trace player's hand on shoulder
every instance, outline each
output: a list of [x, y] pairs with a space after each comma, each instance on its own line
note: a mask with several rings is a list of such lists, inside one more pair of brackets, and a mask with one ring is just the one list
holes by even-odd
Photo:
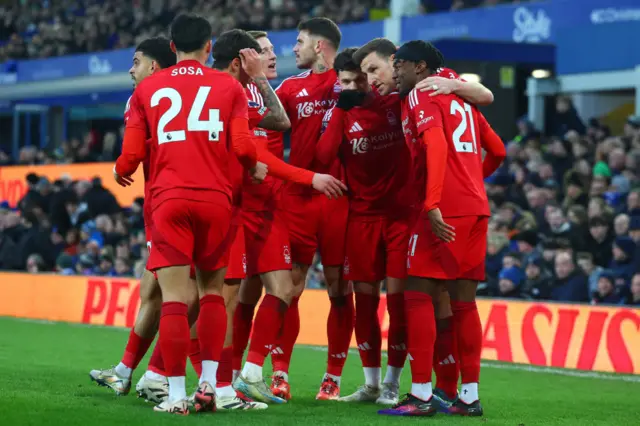
[[443, 77], [437, 76], [431, 76], [421, 81], [416, 84], [416, 88], [420, 89], [423, 92], [432, 92], [428, 95], [433, 96], [442, 95], [446, 95], [454, 93], [459, 87], [460, 81], [456, 79], [451, 79]]
[[250, 170], [250, 172], [253, 182], [257, 184], [263, 182], [266, 177], [268, 173], [268, 167], [265, 163], [259, 162], [257, 162], [255, 167]]
[[253, 78], [257, 78], [263, 76], [262, 60], [260, 56], [254, 49], [250, 48], [244, 48], [246, 49], [241, 49], [239, 53], [243, 69], [249, 77]]
[[337, 198], [343, 195], [347, 191], [347, 187], [344, 183], [330, 175], [326, 174], [322, 174], [316, 173], [313, 177], [312, 183], [312, 187], [318, 191], [326, 195], [330, 199]]
[[342, 90], [340, 94], [337, 102], [336, 107], [347, 111], [357, 106], [361, 106], [367, 94], [356, 90]]
[[131, 185], [134, 181], [132, 177], [128, 176], [120, 176], [116, 171], [116, 169], [114, 165], [113, 171], [114, 179], [118, 185], [125, 187], [127, 187]]
[[441, 212], [439, 208], [436, 208], [428, 211], [428, 217], [431, 225], [432, 231], [438, 238], [447, 243], [455, 240], [455, 228], [445, 222], [442, 216]]

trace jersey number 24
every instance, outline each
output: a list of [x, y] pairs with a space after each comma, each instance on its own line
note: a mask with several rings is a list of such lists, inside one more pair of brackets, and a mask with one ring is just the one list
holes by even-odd
[[[158, 142], [160, 144], [175, 142], [181, 142], [186, 140], [186, 133], [184, 129], [171, 131], [165, 131], [165, 127], [179, 114], [183, 107], [183, 102], [182, 97], [178, 91], [172, 88], [162, 88], [155, 92], [151, 98], [151, 107], [157, 107], [163, 98], [168, 98], [170, 102], [170, 107], [159, 119], [157, 128]], [[202, 131], [207, 132], [209, 141], [216, 142], [220, 141], [220, 134], [223, 130], [223, 124], [220, 120], [220, 113], [219, 109], [209, 109], [209, 120], [199, 120], [204, 106], [212, 87], [202, 86], [199, 89], [189, 112], [187, 120], [187, 131]]]

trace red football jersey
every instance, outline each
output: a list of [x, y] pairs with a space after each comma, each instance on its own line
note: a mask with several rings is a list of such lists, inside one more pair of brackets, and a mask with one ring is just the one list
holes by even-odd
[[[384, 97], [373, 92], [374, 97], [367, 105], [344, 112], [343, 135], [326, 135], [332, 138], [341, 139], [339, 154], [345, 169], [346, 181], [349, 191], [349, 206], [351, 214], [370, 215], [403, 214], [410, 204], [405, 189], [409, 175], [411, 159], [410, 152], [404, 140], [400, 119], [401, 115], [400, 98], [396, 92]], [[331, 120], [333, 109], [325, 114], [325, 121]], [[333, 129], [327, 124], [326, 129]]]
[[423, 132], [434, 127], [442, 127], [448, 145], [447, 162], [441, 200], [439, 204], [443, 217], [476, 216], [491, 215], [484, 186], [482, 167], [482, 154], [481, 137], [489, 126], [485, 119], [476, 107], [467, 103], [457, 95], [442, 95], [430, 97], [429, 93], [414, 89], [403, 102], [402, 121], [406, 141], [412, 152], [414, 188], [417, 192], [417, 202], [424, 203], [426, 186], [426, 148], [421, 138]]
[[[259, 211], [270, 210], [277, 194], [278, 190], [282, 185], [282, 181], [268, 174], [264, 181], [259, 184], [254, 183], [248, 174], [244, 173], [243, 191], [242, 198], [242, 209], [249, 211]], [[256, 140], [256, 144], [266, 144], [271, 153], [282, 158], [282, 149], [273, 148], [268, 142], [267, 136], [269, 131], [258, 126], [268, 112], [258, 88], [255, 85], [251, 84], [247, 86], [246, 92], [249, 102], [249, 107], [250, 127]]]
[[148, 77], [136, 89], [130, 101], [130, 113], [127, 126], [144, 130], [152, 141], [150, 145], [153, 163], [151, 170], [151, 193], [154, 205], [171, 198], [224, 202], [230, 202], [232, 197], [232, 186], [230, 178], [230, 163], [231, 141], [229, 127], [233, 118], [248, 118], [247, 99], [241, 84], [229, 74], [208, 68], [194, 60], [187, 60]]
[[[289, 161], [292, 165], [309, 170], [318, 171], [314, 162], [316, 145], [321, 133], [322, 120], [327, 110], [336, 105], [341, 88], [335, 71], [332, 69], [323, 73], [315, 73], [310, 70], [284, 80], [276, 90], [277, 94], [285, 109], [291, 122], [291, 148]], [[297, 185], [290, 185], [291, 192], [301, 194], [311, 194], [313, 189]], [[277, 143], [278, 136], [274, 135], [270, 138], [273, 143]], [[339, 170], [331, 169], [335, 177], [340, 175]]]
[[[147, 155], [142, 162], [143, 169], [144, 183], [144, 195], [145, 201], [143, 209], [143, 217], [146, 225], [147, 223], [147, 219], [151, 217], [151, 209], [150, 184], [149, 180], [150, 174], [150, 155]], [[124, 113], [124, 122], [126, 126], [130, 116], [130, 104], [132, 96], [131, 95], [127, 101]]]

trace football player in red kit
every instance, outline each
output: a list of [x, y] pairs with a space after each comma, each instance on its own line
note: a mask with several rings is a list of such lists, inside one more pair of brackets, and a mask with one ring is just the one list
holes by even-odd
[[[422, 190], [417, 195], [424, 208], [414, 225], [409, 243], [408, 272], [409, 277], [405, 294], [409, 356], [411, 361], [412, 383], [411, 391], [404, 400], [392, 408], [380, 411], [381, 414], [407, 416], [429, 416], [437, 413], [437, 404], [433, 396], [431, 380], [436, 328], [433, 300], [445, 285], [450, 293], [454, 327], [461, 332], [456, 333], [462, 385], [459, 397], [449, 409], [449, 414], [481, 416], [483, 412], [479, 401], [478, 388], [482, 342], [482, 329], [475, 301], [477, 283], [485, 278], [485, 265], [487, 226], [490, 212], [483, 179], [492, 174], [499, 166], [505, 155], [504, 145], [478, 110], [459, 96], [452, 94], [432, 97], [416, 88], [417, 82], [434, 74], [443, 64], [442, 54], [432, 44], [422, 41], [411, 41], [399, 48], [394, 57], [394, 77], [403, 100], [402, 120], [405, 137], [413, 157], [412, 178]], [[483, 148], [487, 153], [483, 162], [482, 155]]]
[[[433, 391], [442, 411], [447, 411], [449, 406], [456, 400], [459, 374], [457, 358], [457, 346], [451, 318], [452, 314], [448, 292], [444, 290], [434, 299], [437, 322], [437, 336], [434, 355], [434, 368], [437, 380], [437, 387]], [[389, 39], [379, 38], [371, 41], [360, 48], [354, 55], [354, 60], [360, 64], [362, 71], [367, 74], [369, 83], [382, 95], [387, 95], [398, 90], [393, 75], [393, 56], [398, 48]], [[446, 68], [441, 68], [434, 74], [419, 82], [416, 87], [424, 91], [428, 91], [430, 97], [439, 92], [454, 93], [471, 103], [481, 105], [486, 105], [493, 102], [493, 95], [490, 90], [479, 83], [462, 81], [453, 70]], [[414, 221], [422, 209], [421, 205], [414, 205], [412, 216]]]
[[[353, 59], [355, 48], [347, 48], [338, 55], [334, 63], [342, 89], [337, 105], [324, 116], [328, 122], [317, 146], [317, 157], [321, 163], [329, 166], [339, 157], [344, 165], [349, 193], [349, 217], [346, 235], [346, 254], [344, 262], [344, 278], [354, 282], [356, 316], [355, 323], [356, 338], [364, 370], [365, 384], [351, 395], [339, 399], [343, 402], [368, 401], [392, 405], [398, 402], [399, 379], [406, 359], [404, 300], [403, 292], [406, 275], [406, 251], [409, 235], [409, 194], [405, 193], [411, 161], [410, 153], [405, 143], [400, 122], [400, 97], [396, 94], [381, 96], [368, 85], [367, 77]], [[344, 347], [334, 349], [330, 342], [327, 372], [316, 399], [337, 399], [339, 395], [340, 378], [345, 359], [334, 355], [348, 352], [349, 340], [344, 341]], [[387, 305], [389, 313], [388, 366], [386, 376], [381, 387], [381, 330], [378, 315], [381, 281], [387, 279]]]
[[177, 65], [146, 79], [137, 88], [131, 100], [131, 114], [126, 127], [122, 154], [116, 163], [115, 173], [124, 178], [131, 175], [146, 155], [146, 140], [150, 138], [152, 184], [151, 191], [154, 224], [153, 233], [154, 249], [158, 254], [157, 272], [163, 298], [160, 326], [160, 342], [169, 383], [168, 399], [155, 407], [156, 411], [186, 415], [188, 411], [185, 383], [185, 367], [189, 344], [189, 326], [187, 316], [189, 265], [193, 262], [196, 266], [200, 305], [198, 329], [202, 359], [202, 372], [194, 400], [205, 410], [215, 410], [215, 392], [216, 374], [226, 331], [226, 311], [221, 294], [229, 251], [228, 230], [231, 218], [232, 184], [228, 176], [232, 150], [244, 168], [250, 169], [254, 179], [261, 180], [266, 176], [266, 167], [258, 163], [256, 149], [249, 131], [247, 100], [242, 86], [230, 75], [203, 66], [211, 51], [211, 25], [202, 17], [183, 14], [175, 18], [170, 29], [172, 47], [177, 53]]
[[[132, 374], [148, 350], [156, 334], [162, 301], [160, 289], [155, 275], [151, 272], [153, 265], [148, 262], [140, 282], [140, 306], [136, 321], [130, 333], [122, 360], [114, 368], [90, 371], [90, 377], [99, 384], [113, 389], [117, 395], [126, 395], [130, 392]], [[158, 71], [175, 65], [176, 57], [170, 46], [170, 41], [162, 37], [155, 37], [144, 40], [136, 47], [133, 58], [133, 65], [129, 71], [135, 86], [143, 80]], [[166, 398], [168, 390], [167, 380], [162, 374], [162, 364], [158, 344], [149, 363], [149, 369], [141, 378], [135, 387], [138, 395], [153, 402], [159, 403]], [[149, 172], [149, 157], [143, 163], [145, 182], [145, 203], [143, 209], [144, 223], [148, 249], [151, 250], [151, 230], [152, 226]], [[125, 125], [129, 118], [130, 104], [128, 100], [124, 115]]]
[[[271, 322], [255, 323], [253, 335], [263, 335], [259, 327], [274, 328], [281, 331], [279, 340], [273, 345], [271, 353], [274, 369], [272, 388], [273, 394], [285, 399], [290, 398], [290, 388], [288, 382], [288, 372], [292, 351], [299, 332], [300, 322], [298, 307], [298, 299], [303, 290], [308, 269], [319, 247], [330, 296], [336, 296], [346, 304], [344, 293], [346, 285], [341, 283], [340, 272], [344, 257], [344, 242], [348, 205], [346, 197], [330, 200], [308, 187], [296, 184], [286, 184], [281, 199], [285, 219], [289, 229], [293, 284], [289, 289], [288, 284], [278, 283], [278, 296], [268, 299], [274, 310], [278, 310], [278, 315], [273, 314]], [[335, 104], [340, 90], [336, 74], [332, 67], [341, 36], [339, 28], [331, 20], [324, 18], [313, 18], [298, 25], [299, 33], [294, 51], [298, 68], [308, 70], [286, 80], [275, 90], [291, 121], [291, 144], [290, 163], [298, 167], [314, 170], [315, 146], [319, 138], [323, 117], [327, 110]], [[261, 376], [261, 367], [248, 362], [243, 369], [243, 376], [249, 375], [255, 379]], [[282, 134], [269, 134], [269, 146], [281, 146]], [[341, 174], [333, 169], [331, 174], [337, 177]], [[266, 304], [266, 297], [261, 304]]]
[[[267, 79], [261, 58], [257, 51], [261, 50], [259, 43], [245, 31], [237, 29], [223, 33], [217, 40], [213, 48], [214, 67], [232, 75], [244, 86], [249, 97], [249, 122], [258, 150], [258, 160], [267, 164], [271, 176], [311, 187], [329, 196], [335, 197], [340, 196], [344, 188], [341, 182], [329, 175], [318, 174], [286, 164], [268, 149], [265, 129], [282, 130], [289, 126], [289, 121], [284, 110]], [[232, 174], [237, 176], [238, 197], [242, 199], [243, 209], [247, 201], [252, 200], [254, 208], [245, 212], [240, 225], [246, 229], [247, 265], [252, 275], [266, 267], [276, 268], [262, 273], [262, 278], [266, 281], [267, 299], [276, 289], [275, 284], [291, 278], [285, 259], [277, 263], [277, 257], [289, 243], [285, 225], [274, 221], [273, 216], [266, 214], [257, 230], [252, 227], [258, 221], [252, 213], [257, 211], [261, 200], [253, 198], [271, 190], [271, 179], [267, 179], [258, 185], [238, 165]], [[231, 358], [232, 352], [230, 346], [232, 335], [229, 329], [225, 340], [227, 348], [218, 371], [221, 385], [217, 390], [217, 395], [222, 402], [225, 397], [228, 401], [224, 408], [231, 406], [240, 408], [240, 402], [231, 386], [232, 374]], [[265, 332], [252, 341], [248, 361], [254, 363], [264, 359], [268, 353], [267, 346], [275, 341], [277, 329], [270, 338]], [[262, 401], [275, 402], [266, 385], [262, 379], [248, 387], [261, 388], [261, 392], [246, 392], [247, 388], [240, 390]], [[227, 299], [228, 307], [236, 298], [238, 286], [229, 285], [225, 286], [226, 296], [234, 295]], [[264, 320], [265, 312], [259, 310], [257, 321]], [[253, 252], [255, 245], [259, 245], [262, 250], [257, 253]], [[226, 284], [230, 284], [227, 275]], [[229, 316], [234, 314], [228, 310]], [[249, 80], [253, 82], [250, 88]], [[245, 241], [240, 242], [245, 247]]]

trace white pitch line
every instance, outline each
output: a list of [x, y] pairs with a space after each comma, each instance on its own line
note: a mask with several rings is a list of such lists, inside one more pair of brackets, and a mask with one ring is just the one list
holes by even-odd
[[[535, 373], [539, 373], [552, 374], [573, 377], [598, 379], [607, 380], [640, 383], [640, 376], [624, 375], [617, 375], [614, 373], [605, 373], [557, 368], [518, 364], [514, 364], [497, 362], [482, 362], [481, 365], [484, 368], [502, 369], [516, 371], [523, 371]], [[297, 346], [317, 351], [326, 352], [327, 348], [322, 346], [299, 345]], [[358, 350], [354, 349], [349, 349], [350, 354], [358, 355]], [[382, 353], [383, 358], [386, 358], [386, 353]]]
[[[576, 370], [548, 367], [498, 362], [482, 362], [481, 367], [488, 368], [530, 372], [535, 373], [552, 374], [570, 377], [588, 378], [606, 380], [640, 383], [640, 376], [628, 375], [620, 375], [613, 373], [604, 373], [589, 371]], [[61, 323], [75, 327], [100, 328], [125, 331], [131, 330], [125, 327], [119, 327], [78, 323]], [[54, 321], [21, 318], [3, 317], [19, 321], [49, 325], [62, 324]], [[297, 347], [309, 349], [314, 351], [327, 352], [327, 346], [297, 345]], [[348, 350], [350, 354], [358, 356], [358, 350], [352, 348]], [[383, 351], [382, 355], [385, 359], [387, 354]]]

